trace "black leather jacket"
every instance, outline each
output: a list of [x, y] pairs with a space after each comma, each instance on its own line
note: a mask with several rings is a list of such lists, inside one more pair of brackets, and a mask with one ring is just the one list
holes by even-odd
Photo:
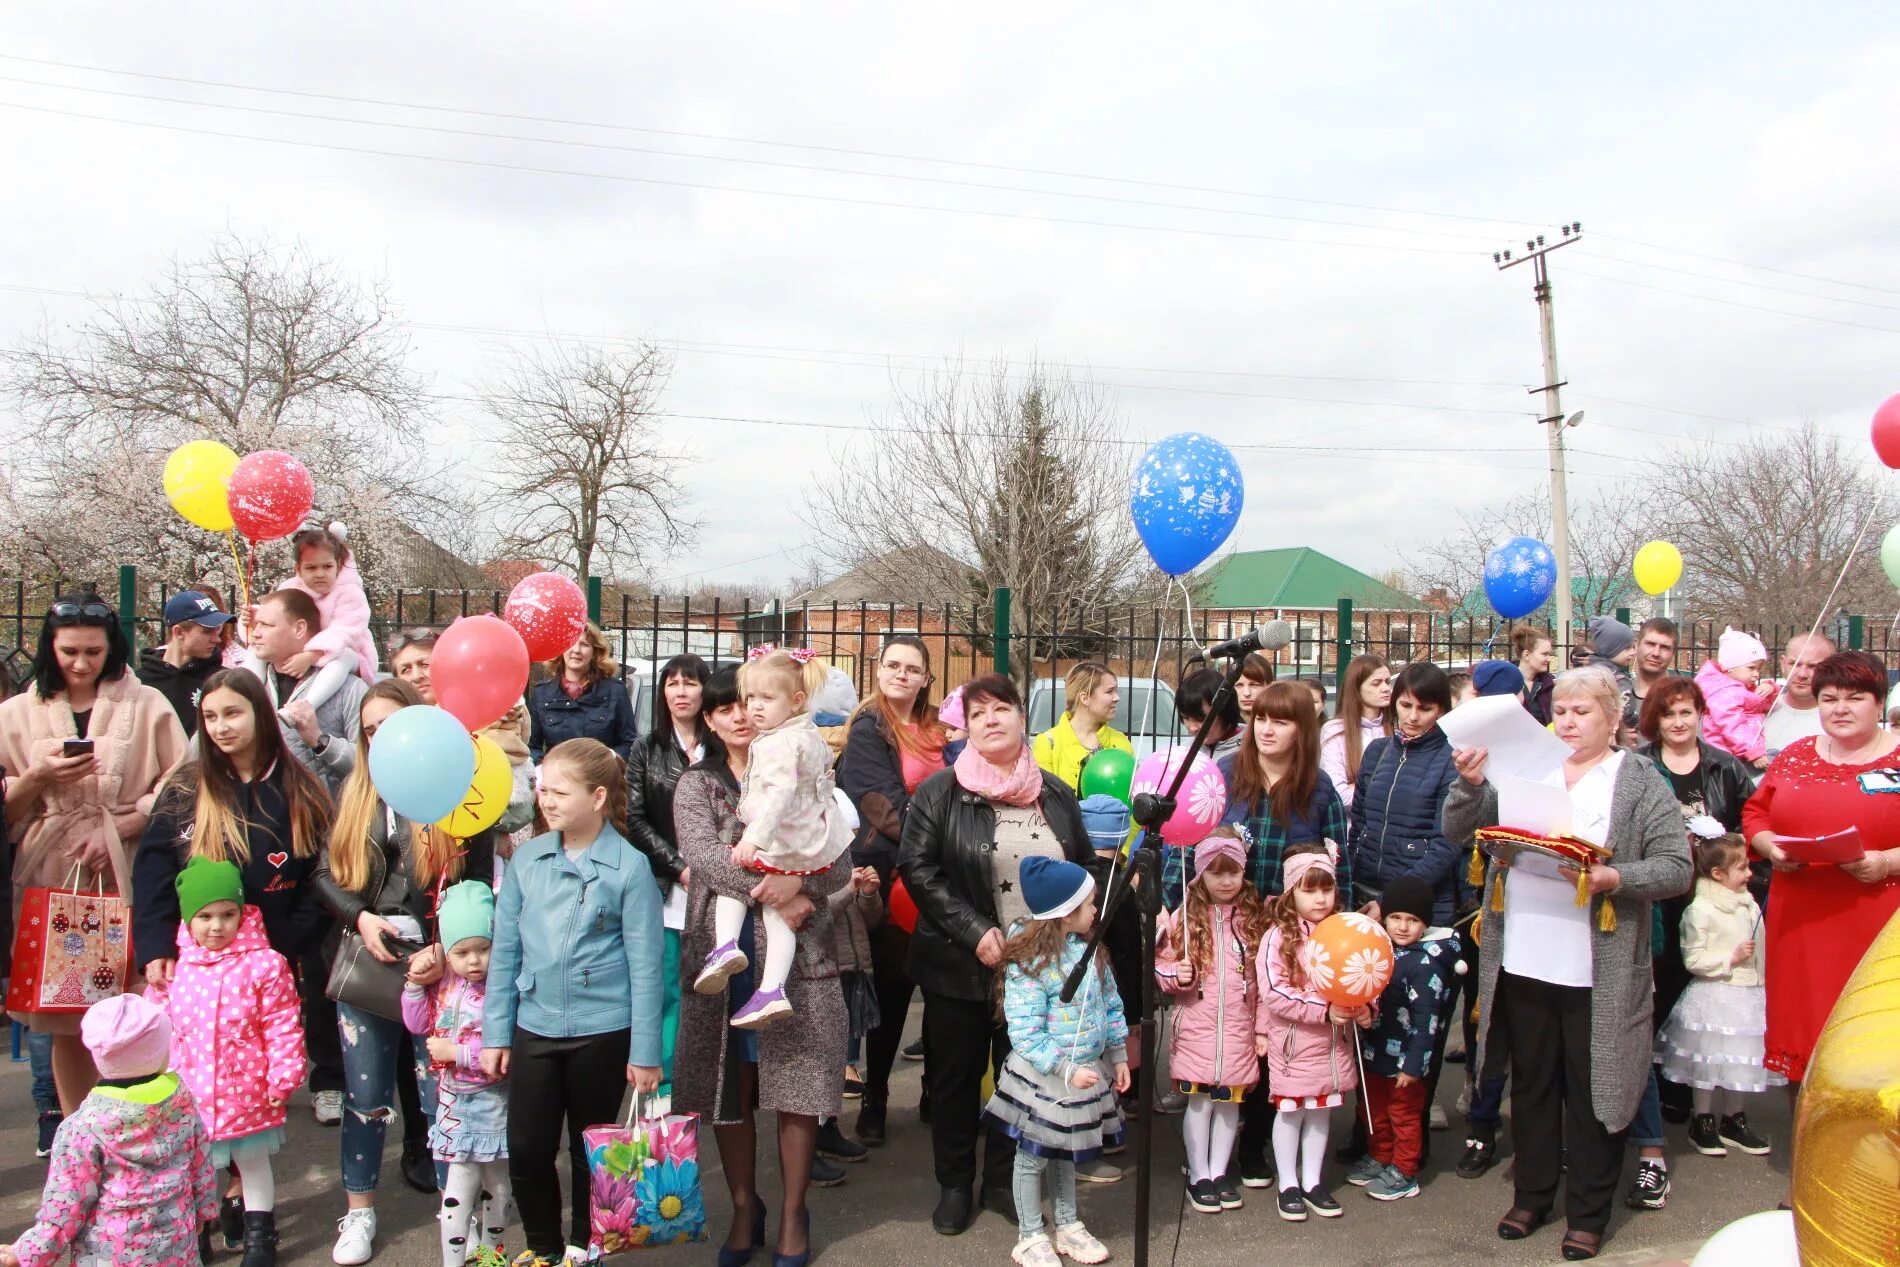
[[[677, 847], [673, 811], [673, 796], [679, 777], [691, 764], [688, 754], [680, 749], [670, 723], [635, 740], [627, 765], [629, 842], [647, 857], [664, 893], [675, 883], [686, 866]], [[713, 760], [723, 749], [709, 731], [704, 738], [706, 758]]]
[[[414, 880], [410, 847], [412, 823], [381, 804], [372, 816], [367, 849], [369, 876], [361, 890], [344, 889], [332, 874], [328, 844], [319, 853], [311, 881], [317, 900], [338, 921], [323, 941], [327, 958], [333, 952], [343, 928], [355, 928], [360, 914], [367, 909], [381, 915], [406, 914], [416, 919], [428, 931], [435, 904], [434, 891], [418, 886]], [[461, 878], [489, 881], [494, 873], [494, 832], [492, 828], [464, 841]]]
[[[997, 971], [982, 964], [975, 952], [984, 935], [998, 926], [992, 889], [995, 813], [990, 801], [958, 785], [953, 768], [928, 777], [911, 799], [904, 818], [897, 867], [919, 912], [916, 930], [909, 942], [908, 974], [922, 989], [965, 1001], [992, 1001]], [[1073, 790], [1045, 770], [1040, 808], [1070, 860], [1100, 873]]]
[[[1699, 741], [1701, 793], [1705, 812], [1720, 822], [1728, 832], [1740, 832], [1743, 807], [1755, 789], [1754, 772], [1732, 754], [1715, 748], [1706, 742]], [[1647, 743], [1634, 750], [1635, 754], [1650, 760], [1668, 782], [1671, 774], [1663, 764], [1660, 744]]]

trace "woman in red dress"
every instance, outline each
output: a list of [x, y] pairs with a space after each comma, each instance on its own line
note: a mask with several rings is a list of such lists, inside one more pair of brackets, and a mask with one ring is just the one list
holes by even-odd
[[[1888, 686], [1886, 670], [1876, 658], [1861, 651], [1836, 653], [1816, 667], [1814, 680], [1824, 734], [1789, 745], [1775, 761], [1743, 813], [1744, 834], [1757, 854], [1775, 864], [1766, 925], [1767, 1067], [1799, 1085], [1828, 1015], [1867, 948], [1900, 906], [1900, 793], [1870, 791], [1863, 777], [1895, 767], [1900, 739], [1878, 726]], [[1822, 836], [1857, 827], [1865, 853], [1858, 863], [1803, 867], [1791, 862], [1776, 838]]]

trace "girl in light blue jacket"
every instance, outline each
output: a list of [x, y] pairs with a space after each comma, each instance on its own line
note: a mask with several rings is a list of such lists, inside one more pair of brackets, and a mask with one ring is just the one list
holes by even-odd
[[483, 1066], [490, 1076], [510, 1077], [509, 1170], [532, 1263], [559, 1264], [568, 1251], [561, 1227], [561, 1195], [555, 1162], [565, 1121], [572, 1169], [571, 1242], [585, 1247], [591, 1220], [583, 1130], [618, 1120], [625, 1082], [648, 1094], [661, 1082], [662, 903], [647, 858], [626, 841], [626, 781], [622, 759], [595, 739], [574, 739], [553, 747], [542, 764], [539, 803], [551, 831], [516, 850], [495, 908], [493, 944], [483, 1021]]

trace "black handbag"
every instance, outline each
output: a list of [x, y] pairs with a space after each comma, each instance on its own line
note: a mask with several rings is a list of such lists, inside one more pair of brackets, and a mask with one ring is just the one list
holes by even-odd
[[385, 963], [371, 954], [362, 935], [354, 929], [345, 929], [333, 963], [325, 993], [332, 1000], [393, 1021], [402, 1021], [401, 1000], [410, 957], [426, 948], [427, 944], [393, 936], [384, 935], [384, 947], [398, 956], [395, 963]]

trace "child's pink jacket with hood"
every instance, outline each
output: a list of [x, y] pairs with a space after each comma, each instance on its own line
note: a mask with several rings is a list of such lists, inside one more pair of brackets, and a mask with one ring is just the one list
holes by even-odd
[[1702, 737], [1709, 743], [1751, 764], [1766, 754], [1764, 723], [1777, 692], [1758, 694], [1727, 674], [1714, 659], [1704, 663], [1694, 679], [1704, 696], [1705, 712], [1702, 722]]
[[[1287, 979], [1283, 964], [1281, 928], [1276, 924], [1263, 941], [1256, 960], [1256, 975], [1259, 985], [1258, 1029], [1267, 1039], [1268, 1089], [1275, 1102], [1286, 1099], [1318, 1101], [1357, 1088], [1358, 1081], [1354, 1039], [1348, 1027], [1328, 1022], [1329, 1003], [1312, 988], [1293, 984]], [[1301, 920], [1302, 937], [1311, 935], [1313, 925]]]
[[323, 627], [307, 644], [307, 649], [324, 657], [346, 649], [357, 655], [357, 674], [372, 685], [377, 680], [378, 652], [370, 630], [371, 610], [358, 568], [353, 561], [342, 565], [330, 593], [321, 597], [295, 574], [279, 585], [278, 589], [297, 589], [309, 595], [317, 604]]

